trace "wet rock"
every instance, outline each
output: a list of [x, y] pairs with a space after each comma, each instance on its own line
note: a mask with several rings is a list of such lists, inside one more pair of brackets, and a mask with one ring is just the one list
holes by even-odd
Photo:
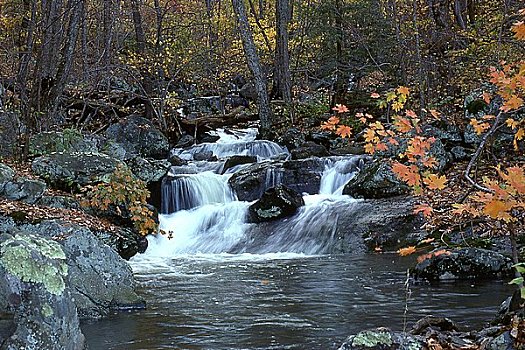
[[455, 331], [459, 329], [456, 323], [450, 319], [445, 317], [427, 316], [416, 322], [412, 328], [411, 333], [412, 334], [418, 335], [428, 331], [429, 329], [441, 331]]
[[277, 138], [276, 142], [286, 147], [290, 151], [300, 146], [306, 141], [304, 132], [303, 132], [297, 128], [290, 128], [285, 131], [282, 135]]
[[203, 151], [193, 154], [193, 159], [196, 161], [215, 161], [218, 159], [217, 158], [213, 153], [213, 151], [207, 150], [203, 150]]
[[296, 213], [298, 208], [304, 205], [304, 201], [301, 195], [295, 192], [287, 187], [282, 185], [278, 185], [265, 191], [261, 198], [249, 207], [249, 222], [257, 223], [279, 219], [290, 216]]
[[170, 157], [168, 159], [169, 163], [173, 166], [178, 166], [185, 165], [188, 163], [187, 160], [185, 160], [176, 155], [170, 155]]
[[32, 349], [65, 350], [80, 350], [85, 349], [85, 339], [80, 329], [78, 316], [67, 281], [69, 271], [65, 253], [57, 242], [20, 231], [14, 236], [3, 234], [0, 238], [0, 280], [8, 295], [9, 308], [14, 312], [14, 323], [16, 327], [11, 335], [1, 343], [0, 349], [5, 350]]
[[18, 134], [21, 129], [21, 123], [19, 118], [17, 114], [6, 112], [0, 112], [0, 158], [5, 157], [12, 157], [18, 153], [17, 149], [18, 145], [17, 141], [18, 139]]
[[120, 227], [117, 232], [111, 232], [99, 230], [92, 232], [96, 237], [115, 251], [124, 259], [127, 260], [139, 253], [143, 253], [147, 250], [148, 243], [147, 239], [134, 231], [126, 228]]
[[257, 92], [254, 84], [250, 82], [245, 84], [241, 87], [239, 91], [239, 95], [249, 101], [256, 101], [257, 99]]
[[239, 165], [245, 164], [256, 163], [257, 161], [257, 157], [253, 156], [245, 155], [235, 155], [233, 156], [228, 158], [224, 164], [221, 174], [222, 174], [226, 173], [229, 169], [233, 168]]
[[415, 277], [430, 280], [473, 279], [500, 278], [511, 277], [513, 274], [512, 263], [510, 258], [496, 252], [478, 248], [463, 248], [452, 251], [448, 254], [443, 254], [426, 259], [416, 265], [414, 272]]
[[309, 141], [302, 144], [298, 147], [292, 150], [291, 153], [292, 159], [304, 159], [312, 157], [324, 157], [329, 155], [328, 150], [323, 146], [311, 141]]
[[273, 187], [278, 184], [283, 184], [298, 193], [306, 192], [312, 194], [318, 193], [320, 187], [321, 177], [324, 167], [324, 162], [318, 158], [309, 158], [311, 159], [284, 161], [272, 161], [259, 163], [251, 165], [234, 174], [229, 181], [230, 186], [235, 192], [239, 200], [244, 201], [252, 201], [260, 198], [266, 189]]
[[351, 196], [355, 198], [387, 198], [406, 194], [410, 192], [410, 188], [393, 173], [389, 164], [383, 161], [377, 161], [365, 164], [363, 168], [355, 177], [350, 180], [343, 190], [343, 194]]
[[328, 149], [329, 148], [331, 144], [331, 140], [333, 139], [333, 135], [331, 132], [325, 131], [316, 131], [309, 133], [309, 134], [306, 139], [308, 141], [312, 141], [318, 144], [322, 145]]
[[490, 350], [513, 350], [517, 349], [514, 344], [514, 339], [510, 333], [510, 331], [506, 331], [501, 334], [490, 341], [486, 345], [483, 349]]
[[44, 179], [51, 185], [60, 189], [77, 190], [81, 187], [89, 184], [93, 184], [107, 180], [119, 164], [123, 165], [123, 163], [104, 154], [98, 153], [55, 153], [36, 158], [32, 164], [32, 170], [38, 175]]
[[186, 135], [181, 136], [181, 137], [175, 146], [177, 148], [185, 148], [193, 146], [196, 142], [193, 136], [185, 134]]
[[423, 339], [417, 336], [410, 335], [399, 332], [395, 332], [387, 328], [378, 328], [359, 332], [358, 334], [349, 336], [339, 348], [339, 350], [358, 350], [371, 349], [375, 350], [406, 349], [414, 350], [426, 348]]
[[9, 200], [19, 201], [23, 201], [27, 203], [32, 204], [36, 202], [41, 198], [47, 187], [45, 183], [41, 181], [20, 177], [6, 183], [5, 184], [2, 191], [0, 191], [0, 196], [5, 198]]
[[151, 121], [136, 115], [132, 115], [120, 121], [119, 123], [113, 124], [106, 130], [105, 135], [109, 140], [112, 140], [121, 145], [126, 151], [129, 158], [135, 155], [139, 155], [143, 157], [159, 159], [167, 157], [169, 152], [169, 142], [165, 135], [155, 127]]

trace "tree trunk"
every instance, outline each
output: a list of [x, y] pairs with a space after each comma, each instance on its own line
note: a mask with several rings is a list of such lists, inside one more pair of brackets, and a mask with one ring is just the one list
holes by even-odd
[[272, 93], [274, 97], [281, 98], [287, 103], [291, 103], [292, 99], [291, 94], [291, 76], [289, 66], [288, 31], [288, 25], [290, 18], [289, 0], [276, 0], [276, 42], [275, 55], [274, 76]]
[[272, 117], [265, 77], [264, 77], [260, 61], [253, 38], [253, 34], [249, 24], [246, 11], [243, 0], [232, 0], [233, 8], [237, 18], [238, 27], [243, 45], [248, 66], [253, 75], [257, 94], [257, 101], [259, 109], [260, 127], [262, 137], [265, 138], [271, 135], [272, 123]]

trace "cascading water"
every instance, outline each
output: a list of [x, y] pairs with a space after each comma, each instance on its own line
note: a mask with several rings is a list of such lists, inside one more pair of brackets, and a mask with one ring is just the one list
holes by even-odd
[[[224, 166], [223, 154], [248, 153], [266, 160], [283, 151], [278, 146], [261, 143], [256, 147], [247, 146], [256, 138], [254, 130], [232, 132], [218, 131], [220, 146], [202, 146], [176, 152], [189, 160], [187, 164], [174, 168], [164, 182], [164, 215], [160, 215], [160, 227], [169, 234], [148, 237], [149, 245], [147, 252], [133, 257], [130, 262], [138, 281], [139, 290], [149, 304], [149, 308], [136, 314], [124, 314], [92, 326], [84, 324], [83, 331], [92, 349], [130, 350], [188, 348], [195, 349], [336, 349], [347, 336], [367, 328], [389, 325], [400, 331], [405, 321], [412, 322], [430, 313], [456, 316], [457, 321], [469, 320], [469, 324], [481, 323], [490, 318], [498, 306], [497, 297], [510, 293], [507, 284], [478, 285], [472, 289], [471, 284], [437, 287], [423, 284], [412, 286], [412, 298], [407, 302], [405, 292], [406, 270], [411, 262], [388, 254], [367, 255], [333, 254], [338, 243], [349, 239], [343, 222], [354, 217], [363, 203], [341, 194], [344, 185], [362, 165], [363, 157], [332, 157], [312, 162], [320, 165], [320, 186], [318, 194], [303, 196], [305, 203], [292, 217], [262, 224], [247, 224], [246, 218], [250, 202], [238, 201], [228, 186], [228, 178], [240, 168], [232, 168], [227, 175], [220, 175]], [[269, 164], [261, 180], [264, 188], [290, 180], [280, 161]], [[219, 160], [215, 162], [196, 162], [192, 155], [203, 150], [212, 150]], [[364, 244], [361, 237], [351, 244]]]

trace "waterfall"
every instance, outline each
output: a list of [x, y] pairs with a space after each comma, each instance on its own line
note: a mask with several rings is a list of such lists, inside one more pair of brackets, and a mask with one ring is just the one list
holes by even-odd
[[326, 194], [341, 195], [345, 185], [350, 179], [354, 177], [357, 172], [361, 168], [364, 161], [364, 157], [355, 156], [353, 157], [338, 157], [334, 159], [328, 159], [321, 179], [320, 194]]
[[178, 156], [183, 159], [188, 160], [192, 160], [195, 154], [201, 153], [210, 152], [218, 158], [222, 158], [235, 155], [245, 155], [256, 156], [260, 159], [269, 159], [283, 154], [288, 155], [288, 150], [273, 142], [264, 140], [256, 140], [252, 141], [237, 141], [233, 143], [204, 143], [193, 146], [187, 149], [176, 149], [172, 150], [173, 154]]
[[198, 174], [186, 174], [170, 176], [163, 179], [162, 190], [162, 213], [167, 214], [181, 210], [189, 209], [212, 203], [228, 203], [235, 200], [235, 195], [229, 187], [227, 183], [228, 175], [219, 175], [210, 171], [206, 171]]

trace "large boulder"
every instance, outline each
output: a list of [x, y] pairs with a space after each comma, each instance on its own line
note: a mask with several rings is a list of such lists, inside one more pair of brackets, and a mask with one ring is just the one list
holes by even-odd
[[255, 163], [257, 162], [257, 158], [256, 156], [244, 155], [236, 155], [229, 157], [225, 162], [222, 169], [221, 174], [225, 174], [228, 170], [233, 168], [239, 165]]
[[43, 132], [32, 136], [29, 141], [29, 153], [33, 156], [39, 156], [52, 153], [61, 152], [97, 152], [99, 143], [92, 137], [84, 139], [84, 138], [80, 131], [73, 129], [66, 129], [62, 131]]
[[388, 162], [380, 161], [365, 164], [364, 168], [353, 178], [348, 182], [343, 191], [343, 194], [351, 196], [355, 198], [387, 198], [406, 194], [410, 192], [410, 188], [394, 174]]
[[0, 163], [0, 193], [2, 192], [5, 186], [8, 182], [12, 181], [15, 175], [15, 173], [13, 169], [12, 169], [8, 166], [4, 164]]
[[235, 192], [239, 200], [246, 201], [252, 201], [260, 198], [265, 190], [279, 184], [283, 184], [296, 192], [301, 193], [305, 192], [312, 194], [318, 193], [320, 186], [322, 173], [325, 167], [325, 163], [320, 158], [312, 158], [303, 160], [278, 161], [264, 162], [250, 165], [236, 173], [230, 178], [229, 183], [231, 187]]
[[285, 131], [282, 135], [278, 136], [276, 141], [281, 145], [285, 146], [288, 150], [292, 150], [302, 145], [306, 140], [304, 132], [299, 129], [294, 127], [295, 128], [290, 128]]
[[169, 144], [168, 140], [164, 134], [154, 126], [152, 122], [142, 117], [133, 115], [124, 119], [117, 123], [113, 124], [106, 130], [105, 135], [109, 139], [121, 145], [126, 151], [125, 159], [138, 155], [149, 159], [149, 157], [159, 159], [167, 157], [169, 152]]
[[265, 191], [261, 198], [249, 207], [249, 222], [257, 223], [279, 219], [290, 216], [296, 213], [298, 208], [305, 204], [302, 196], [284, 185], [278, 185]]
[[440, 254], [432, 254], [430, 258], [425, 259], [417, 264], [413, 272], [416, 278], [431, 280], [479, 279], [512, 277], [514, 273], [511, 259], [499, 253], [485, 249], [475, 248], [463, 248]]
[[26, 232], [19, 232], [13, 236], [6, 234], [0, 235], [0, 281], [8, 295], [8, 307], [14, 314], [14, 323], [15, 327], [7, 339], [0, 339], [0, 350], [15, 350], [22, 349], [35, 350], [39, 349], [60, 350], [81, 350], [86, 348], [85, 339], [80, 329], [76, 307], [73, 301], [70, 289], [67, 285], [68, 269], [66, 262], [66, 256], [60, 244], [52, 240], [30, 234]]
[[63, 189], [76, 190], [83, 186], [94, 184], [107, 180], [112, 173], [114, 172], [118, 165], [123, 165], [123, 163], [104, 154], [98, 153], [64, 153], [60, 152], [39, 157], [32, 161], [32, 170], [50, 184], [55, 187]]
[[144, 308], [144, 301], [134, 291], [135, 284], [130, 266], [118, 255], [116, 251], [100, 241], [91, 231], [86, 228], [68, 223], [53, 220], [34, 225], [24, 225], [12, 228], [10, 232], [15, 232], [19, 228], [35, 236], [55, 240], [59, 243], [65, 255], [64, 261], [67, 265], [68, 273], [66, 283], [69, 287], [80, 317], [87, 318], [97, 318], [106, 316], [113, 310], [121, 308]]

